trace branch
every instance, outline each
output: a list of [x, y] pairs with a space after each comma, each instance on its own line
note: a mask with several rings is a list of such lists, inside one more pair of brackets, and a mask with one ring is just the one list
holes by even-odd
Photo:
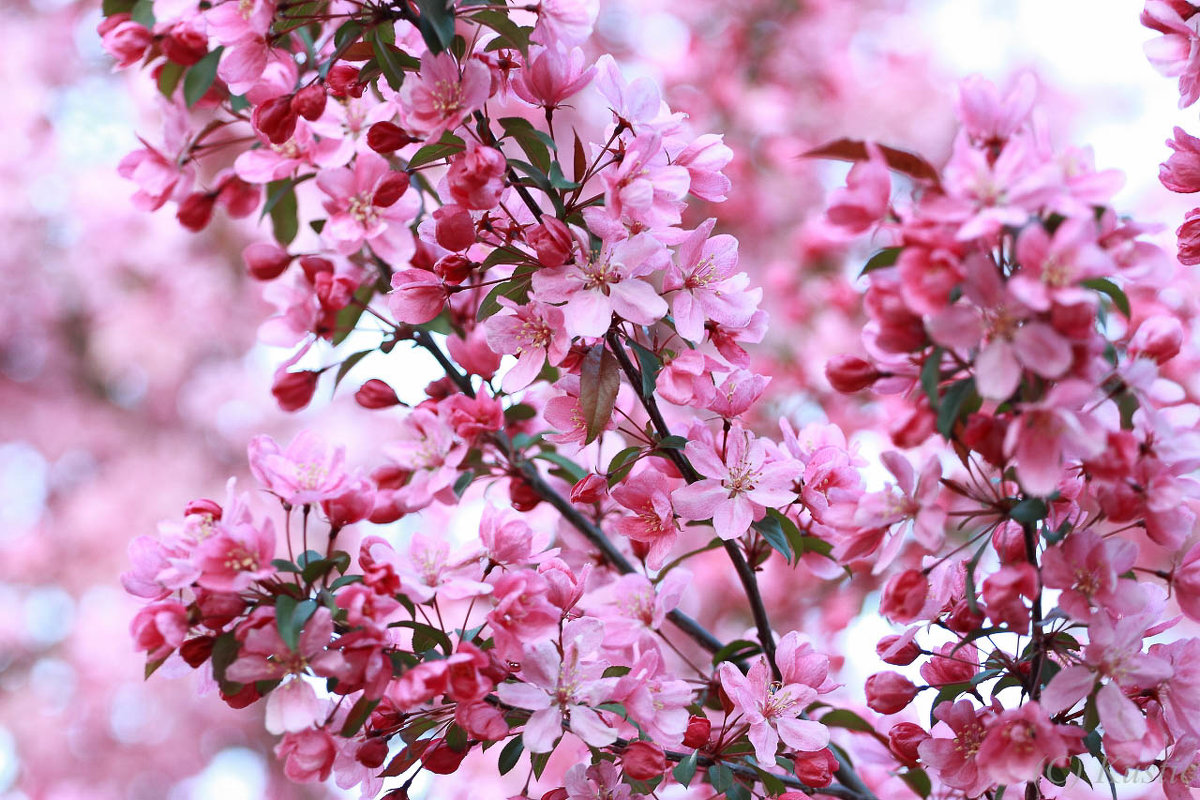
[[[782, 674], [776, 662], [774, 637], [770, 622], [754, 572], [735, 543], [731, 541], [724, 541], [723, 546], [733, 565], [749, 602], [759, 640], [776, 680], [781, 680]], [[615, 329], [610, 329], [606, 337], [606, 341], [640, 400], [660, 438], [670, 437], [671, 433], [652, 392], [642, 393], [643, 382], [642, 375], [621, 344]], [[680, 450], [670, 449], [665, 452], [689, 485], [703, 479]]]

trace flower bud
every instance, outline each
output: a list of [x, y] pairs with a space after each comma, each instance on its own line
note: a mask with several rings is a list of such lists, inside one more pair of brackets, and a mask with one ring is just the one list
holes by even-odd
[[276, 375], [271, 391], [282, 411], [294, 412], [304, 408], [310, 403], [315, 391], [320, 372], [309, 370], [295, 372], [281, 372]]
[[433, 216], [436, 223], [435, 230], [436, 241], [442, 247], [448, 250], [456, 252], [466, 250], [476, 242], [476, 231], [474, 221], [467, 210], [458, 205], [448, 204], [434, 211]]
[[297, 119], [296, 113], [291, 109], [291, 95], [284, 95], [264, 102], [257, 106], [252, 113], [251, 120], [253, 127], [264, 135], [272, 144], [284, 144], [291, 138], [295, 131]]
[[388, 154], [419, 140], [411, 136], [397, 125], [386, 121], [374, 123], [367, 131], [367, 144], [374, 151], [381, 154]]
[[687, 727], [683, 739], [684, 746], [689, 748], [696, 749], [700, 748], [708, 743], [711, 731], [711, 723], [706, 717], [698, 716], [691, 716], [688, 721]]
[[925, 604], [929, 589], [929, 581], [920, 570], [910, 569], [892, 576], [885, 585], [882, 592], [880, 604], [880, 612], [896, 623], [907, 624], [918, 618]]
[[186, 663], [194, 669], [198, 668], [211, 657], [215, 638], [211, 636], [200, 636], [185, 641], [179, 648], [180, 655]]
[[360, 763], [370, 769], [375, 769], [379, 767], [386, 761], [389, 751], [386, 739], [379, 737], [367, 740], [359, 747], [355, 754], [355, 759]]
[[176, 215], [177, 219], [182, 226], [190, 231], [197, 232], [203, 229], [210, 222], [216, 199], [216, 194], [197, 192], [189, 195], [180, 203]]
[[324, 111], [327, 99], [326, 91], [320, 83], [314, 83], [296, 92], [291, 101], [291, 108], [295, 113], [309, 121], [314, 121], [320, 118]]
[[829, 749], [825, 748], [814, 753], [797, 753], [795, 760], [795, 774], [803, 783], [811, 787], [822, 787], [829, 786], [833, 781], [833, 776], [838, 767], [836, 758]]
[[607, 496], [608, 492], [607, 480], [602, 475], [591, 473], [575, 483], [571, 493], [571, 502], [578, 504], [586, 504], [599, 502]]
[[871, 709], [883, 714], [895, 714], [907, 707], [920, 691], [909, 679], [895, 672], [881, 672], [868, 677], [865, 686], [867, 704]]
[[170, 61], [185, 66], [191, 66], [203, 59], [208, 52], [208, 37], [198, 29], [187, 23], [177, 23], [161, 40], [160, 46], [164, 54]]
[[469, 259], [459, 253], [452, 253], [435, 262], [433, 270], [446, 284], [455, 286], [459, 285], [469, 277], [474, 265]]
[[626, 775], [637, 780], [651, 780], [665, 774], [667, 766], [664, 751], [659, 745], [644, 741], [635, 741], [628, 745], [624, 750], [621, 756], [621, 765]]
[[544, 216], [540, 224], [532, 226], [527, 233], [527, 239], [537, 253], [539, 263], [550, 268], [560, 266], [570, 259], [575, 242], [574, 237], [567, 225], [556, 218]]
[[861, 358], [850, 355], [837, 355], [826, 364], [825, 373], [832, 387], [837, 391], [843, 393], [854, 393], [867, 388], [874, 384], [882, 375], [873, 365]]
[[420, 759], [425, 769], [435, 774], [451, 774], [457, 770], [462, 761], [469, 752], [469, 748], [460, 752], [453, 749], [441, 738], [433, 740], [431, 745], [422, 752]]
[[247, 246], [241, 253], [249, 273], [253, 278], [263, 281], [271, 280], [280, 276], [290, 264], [292, 258], [284, 248], [273, 242], [259, 242]]
[[1157, 363], [1161, 364], [1175, 357], [1180, 351], [1183, 340], [1183, 326], [1177, 318], [1160, 315], [1148, 318], [1139, 326], [1128, 347], [1131, 356], [1150, 358]]
[[382, 380], [376, 379], [370, 379], [359, 388], [355, 395], [355, 400], [361, 407], [369, 409], [379, 409], [399, 405], [401, 401], [392, 387]]
[[306, 277], [309, 282], [315, 284], [319, 274], [324, 273], [330, 273], [334, 272], [334, 267], [333, 262], [325, 258], [317, 256], [302, 256], [299, 261], [301, 267]]
[[327, 76], [327, 83], [330, 92], [336, 97], [362, 97], [366, 87], [359, 80], [360, 70], [348, 64], [337, 64], [330, 69]]
[[515, 477], [510, 482], [509, 489], [510, 501], [514, 509], [521, 512], [530, 511], [543, 500], [530, 485], [523, 478]]
[[957, 602], [949, 614], [942, 618], [947, 627], [953, 631], [964, 635], [968, 634], [982, 626], [985, 616], [982, 606], [977, 606], [974, 611], [965, 599]]
[[899, 722], [888, 731], [889, 747], [899, 760], [907, 766], [915, 767], [919, 759], [918, 747], [920, 743], [930, 738], [929, 734], [917, 724], [909, 722]]
[[375, 190], [373, 197], [373, 205], [377, 207], [386, 208], [396, 203], [407, 191], [410, 185], [410, 176], [404, 172], [393, 171], [382, 180]]
[[210, 517], [214, 520], [219, 520], [222, 518], [223, 510], [221, 506], [211, 499], [201, 498], [190, 502], [185, 506], [184, 513], [186, 517], [195, 514], [206, 515]]
[[921, 654], [921, 648], [911, 639], [901, 645], [901, 637], [897, 635], [888, 635], [879, 640], [876, 647], [876, 651], [880, 658], [886, 663], [898, 666], [906, 666], [914, 662]]

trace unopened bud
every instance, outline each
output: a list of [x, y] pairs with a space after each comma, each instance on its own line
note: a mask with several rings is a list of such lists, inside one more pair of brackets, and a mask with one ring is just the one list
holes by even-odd
[[315, 391], [319, 376], [319, 372], [308, 370], [296, 372], [284, 372], [277, 374], [271, 390], [281, 410], [289, 412], [297, 411], [304, 408], [310, 403]]
[[419, 140], [410, 135], [397, 125], [386, 121], [374, 123], [367, 131], [367, 144], [374, 151], [381, 154], [388, 154]]
[[253, 278], [264, 281], [271, 280], [280, 276], [286, 269], [291, 262], [292, 258], [285, 249], [273, 242], [260, 242], [249, 245], [243, 250], [242, 255], [248, 271]]
[[377, 379], [370, 379], [359, 388], [355, 395], [355, 400], [361, 407], [369, 409], [379, 409], [399, 405], [400, 401], [394, 389], [384, 381]]
[[844, 354], [833, 357], [826, 365], [825, 371], [827, 378], [834, 389], [839, 392], [848, 394], [858, 392], [871, 386], [881, 377], [881, 373], [873, 365], [861, 358]]
[[315, 121], [322, 115], [326, 105], [327, 96], [324, 87], [318, 83], [314, 83], [296, 92], [291, 101], [291, 108], [295, 113], [309, 121]]

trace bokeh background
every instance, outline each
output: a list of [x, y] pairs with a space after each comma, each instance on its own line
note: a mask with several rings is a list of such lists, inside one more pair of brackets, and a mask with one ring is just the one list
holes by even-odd
[[[260, 720], [197, 693], [191, 675], [145, 682], [126, 630], [136, 606], [119, 588], [128, 543], [199, 496], [222, 496], [226, 476], [242, 471], [246, 441], [257, 432], [285, 435], [314, 420], [352, 443], [363, 434], [326, 402], [294, 418], [277, 411], [269, 394], [270, 374], [281, 355], [256, 342], [256, 327], [270, 310], [244, 273], [239, 254], [254, 229], [219, 219], [199, 237], [182, 231], [167, 208], [152, 216], [133, 210], [115, 163], [137, 144], [136, 133], [157, 131], [154, 88], [137, 73], [114, 73], [95, 35], [99, 1], [0, 0], [0, 388], [0, 799], [156, 800], [330, 797], [336, 789], [293, 786], [281, 778]], [[855, 251], [830, 236], [819, 220], [822, 197], [844, 176], [844, 167], [798, 158], [808, 147], [842, 136], [876, 139], [924, 153], [936, 163], [949, 152], [954, 81], [979, 72], [1002, 84], [1024, 69], [1039, 76], [1043, 108], [1056, 142], [1093, 143], [1098, 165], [1127, 172], [1118, 205], [1162, 226], [1166, 245], [1188, 204], [1160, 187], [1155, 176], [1172, 124], [1194, 125], [1194, 113], [1178, 112], [1174, 83], [1155, 74], [1143, 56], [1138, 2], [1122, 0], [602, 0], [598, 36], [626, 67], [661, 79], [671, 106], [689, 112], [698, 129], [723, 132], [736, 155], [730, 170], [735, 192], [718, 211], [722, 229], [742, 238], [743, 264], [768, 290], [770, 310], [814, 335], [772, 345], [795, 365], [772, 389], [775, 400], [803, 419], [830, 414], [821, 368], [832, 346], [856, 339]], [[870, 616], [848, 625], [858, 605], [848, 603], [845, 617], [825, 621], [830, 636], [879, 635]], [[844, 297], [842, 304], [812, 303], [818, 297]]]

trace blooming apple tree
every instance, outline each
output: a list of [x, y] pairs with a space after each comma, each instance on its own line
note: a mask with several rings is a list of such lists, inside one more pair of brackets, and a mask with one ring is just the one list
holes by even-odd
[[[146, 210], [172, 206], [184, 227], [201, 231], [215, 213], [270, 218], [272, 236], [245, 249], [245, 265], [277, 308], [262, 337], [293, 352], [276, 371], [272, 394], [287, 412], [375, 367], [353, 394], [380, 446], [377, 463], [348, 463], [344, 448], [306, 431], [285, 445], [263, 435], [249, 443], [249, 467], [273, 514], [239, 492], [189, 503], [182, 521], [134, 542], [125, 588], [148, 601], [131, 626], [151, 672], [170, 659], [202, 671], [235, 709], [261, 701], [287, 775], [401, 799], [430, 774], [499, 796], [541, 798], [730, 797], [1055, 797], [1149, 773], [1173, 799], [1200, 785], [1198, 642], [1172, 610], [1200, 620], [1200, 551], [1188, 550], [1196, 531], [1197, 407], [1171, 371], [1187, 347], [1188, 322], [1152, 297], [1174, 279], [1176, 265], [1109, 204], [1122, 178], [1095, 168], [1089, 150], [1054, 147], [1034, 115], [1036, 85], [1026, 76], [1005, 92], [978, 78], [959, 85], [954, 150], [943, 168], [885, 144], [838, 139], [807, 154], [854, 163], [824, 218], [845, 240], [871, 233], [882, 247], [864, 264], [864, 336], [826, 366], [835, 390], [891, 396], [887, 432], [896, 450], [868, 453], [833, 424], [796, 425], [760, 405], [769, 381], [751, 355], [768, 330], [762, 292], [739, 261], [739, 242], [695, 208], [726, 199], [731, 149], [668, 107], [653, 80], [629, 76], [590, 39], [598, 8], [589, 0], [359, 2], [355, 0], [106, 0], [102, 40], [121, 66], [146, 69], [168, 102], [165, 130], [120, 164]], [[766, 579], [861, 598], [873, 589], [896, 630], [875, 645], [890, 670], [842, 687], [834, 654], [802, 615], [770, 614], [762, 585]], [[443, 372], [416, 405], [405, 404], [383, 369], [413, 349], [433, 358]], [[684, 612], [706, 598], [691, 569], [716, 565], [737, 581], [716, 622]]]

